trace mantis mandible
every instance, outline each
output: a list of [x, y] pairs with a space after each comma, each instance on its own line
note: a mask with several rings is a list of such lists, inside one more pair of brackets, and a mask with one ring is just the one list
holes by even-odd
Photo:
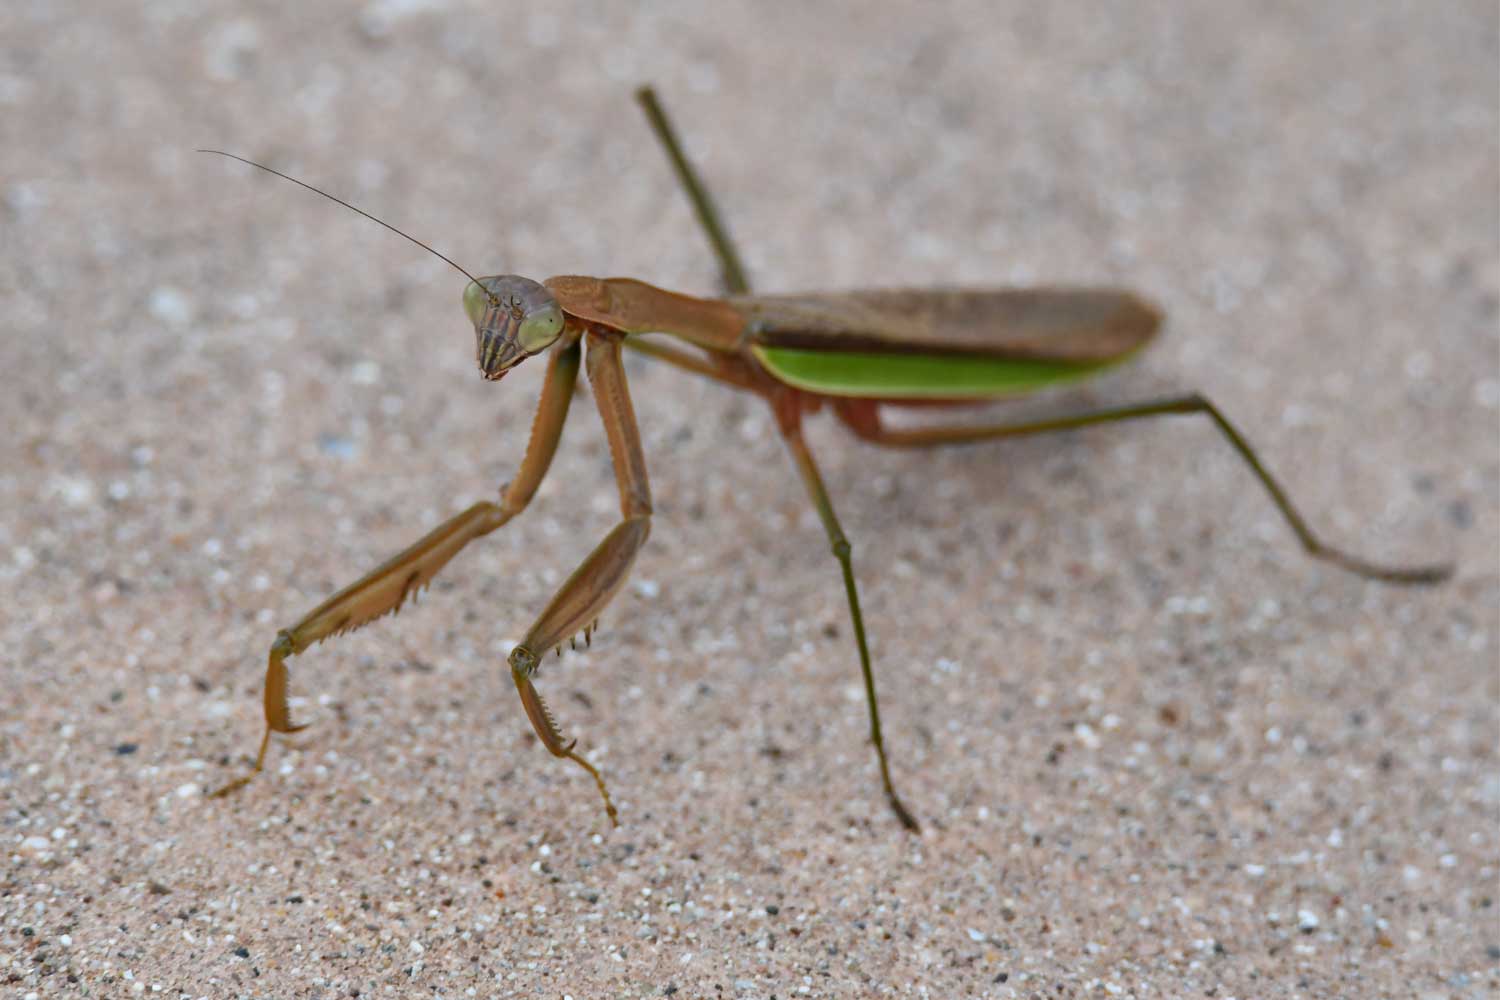
[[[804, 417], [826, 407], [861, 440], [897, 448], [973, 443], [1162, 416], [1196, 414], [1206, 417], [1251, 470], [1307, 553], [1365, 578], [1396, 584], [1432, 584], [1450, 576], [1451, 565], [1386, 567], [1322, 542], [1244, 437], [1209, 399], [1194, 393], [1077, 412], [1037, 421], [903, 429], [886, 426], [881, 414], [889, 407], [987, 403], [1077, 381], [1123, 361], [1154, 339], [1163, 317], [1155, 306], [1128, 290], [1109, 288], [900, 289], [832, 294], [752, 295], [732, 241], [650, 87], [636, 93], [692, 204], [720, 266], [726, 297], [701, 298], [670, 292], [634, 279], [557, 276], [540, 283], [514, 274], [475, 278], [447, 257], [360, 209], [269, 167], [225, 153], [336, 201], [441, 257], [468, 278], [462, 301], [476, 335], [476, 360], [485, 380], [496, 381], [528, 358], [547, 353], [547, 370], [524, 458], [497, 500], [475, 503], [278, 633], [270, 647], [264, 686], [265, 730], [251, 771], [213, 793], [220, 796], [241, 787], [263, 769], [272, 733], [292, 733], [286, 659], [397, 610], [469, 543], [504, 526], [528, 505], [553, 460], [581, 364], [585, 368], [607, 436], [620, 499], [621, 519], [560, 587], [507, 658], [523, 708], [546, 750], [573, 762], [592, 776], [612, 825], [619, 821], [602, 775], [563, 733], [534, 684], [543, 655], [580, 635], [589, 642], [600, 615], [622, 586], [649, 533], [653, 513], [646, 466], [621, 358], [625, 347], [764, 399], [822, 524], [842, 575], [883, 790], [899, 822], [913, 832], [920, 826], [894, 788], [850, 547], [802, 429]], [[645, 339], [663, 333], [679, 344]]]

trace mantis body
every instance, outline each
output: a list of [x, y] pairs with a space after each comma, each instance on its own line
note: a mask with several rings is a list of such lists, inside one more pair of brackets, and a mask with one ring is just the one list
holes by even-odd
[[[902, 825], [915, 831], [919, 824], [897, 794], [890, 770], [851, 552], [802, 427], [804, 417], [827, 406], [858, 438], [891, 448], [962, 444], [1176, 414], [1203, 414], [1250, 467], [1308, 554], [1365, 577], [1397, 584], [1431, 584], [1449, 576], [1451, 566], [1383, 567], [1320, 541], [1243, 436], [1207, 398], [1192, 393], [1023, 423], [893, 429], [881, 420], [887, 407], [989, 402], [1081, 379], [1126, 359], [1153, 339], [1163, 318], [1154, 306], [1129, 291], [1108, 288], [922, 289], [782, 296], [751, 296], [733, 245], [650, 89], [637, 94], [715, 248], [728, 296], [693, 298], [631, 279], [558, 276], [539, 283], [513, 274], [471, 279], [462, 298], [476, 335], [476, 359], [485, 379], [497, 380], [529, 357], [547, 354], [547, 370], [527, 449], [515, 476], [494, 500], [472, 505], [278, 633], [270, 648], [264, 690], [265, 731], [252, 771], [215, 794], [241, 787], [264, 766], [272, 732], [295, 733], [287, 702], [288, 658], [400, 608], [469, 543], [502, 527], [526, 507], [550, 467], [581, 366], [586, 370], [609, 443], [620, 500], [620, 520], [563, 584], [509, 655], [510, 671], [526, 714], [549, 753], [575, 762], [593, 777], [612, 823], [618, 818], [601, 774], [563, 734], [534, 684], [543, 655], [580, 635], [589, 640], [599, 617], [624, 582], [651, 529], [652, 506], [646, 465], [621, 359], [624, 347], [755, 395], [770, 405], [804, 487], [816, 508], [842, 575], [866, 694], [871, 734], [886, 797]], [[664, 333], [677, 345], [644, 337]]]

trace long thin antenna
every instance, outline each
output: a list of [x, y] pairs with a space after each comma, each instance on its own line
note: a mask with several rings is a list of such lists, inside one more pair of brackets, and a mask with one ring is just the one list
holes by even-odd
[[424, 249], [443, 260], [482, 288], [485, 288], [474, 276], [450, 258], [434, 249], [425, 243], [367, 212], [325, 191], [265, 165], [234, 154], [214, 149], [198, 149], [197, 152], [221, 155], [259, 169], [289, 181], [326, 198], [380, 225]]

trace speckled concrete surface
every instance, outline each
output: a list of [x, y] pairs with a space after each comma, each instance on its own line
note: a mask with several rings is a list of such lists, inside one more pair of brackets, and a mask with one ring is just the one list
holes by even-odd
[[[0, 991], [9, 996], [180, 997], [1481, 997], [1500, 989], [1496, 640], [1500, 640], [1497, 19], [1494, 3], [1007, 5], [652, 5], [543, 5], [496, 15], [489, 4], [64, 4], [12, 1], [0, 8], [0, 353], [0, 607], [4, 874], [0, 897]], [[353, 199], [482, 272], [629, 274], [685, 291], [712, 292], [713, 265], [629, 94], [646, 79], [658, 83], [766, 290], [948, 282], [1114, 281], [1142, 289], [1169, 311], [1168, 335], [1140, 364], [1085, 393], [1095, 403], [1201, 387], [1240, 422], [1331, 539], [1387, 559], [1457, 558], [1458, 579], [1431, 591], [1371, 585], [1303, 558], [1261, 493], [1208, 428], [1186, 420], [936, 453], [880, 453], [821, 420], [810, 432], [857, 550], [898, 779], [927, 831], [903, 835], [879, 795], [836, 569], [762, 407], [637, 358], [629, 365], [659, 512], [653, 538], [589, 652], [564, 657], [542, 680], [564, 723], [608, 774], [624, 823], [609, 831], [586, 777], [541, 751], [503, 671], [505, 650], [614, 517], [613, 478], [592, 406], [578, 407], [549, 480], [523, 519], [458, 559], [420, 606], [294, 660], [298, 713], [312, 728], [277, 744], [268, 774], [228, 802], [201, 793], [244, 769], [258, 737], [263, 654], [275, 630], [512, 473], [540, 380], [536, 364], [493, 386], [478, 379], [454, 273], [380, 229], [284, 183], [191, 151], [212, 144], [263, 159]]]

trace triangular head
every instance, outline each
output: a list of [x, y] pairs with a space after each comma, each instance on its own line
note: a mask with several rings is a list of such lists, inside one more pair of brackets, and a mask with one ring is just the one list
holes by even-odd
[[486, 380], [497, 381], [509, 370], [527, 358], [543, 352], [557, 341], [565, 327], [564, 313], [550, 291], [537, 281], [514, 275], [499, 275], [480, 278], [467, 284], [463, 294], [464, 308], [475, 329], [476, 341], [476, 360]]

